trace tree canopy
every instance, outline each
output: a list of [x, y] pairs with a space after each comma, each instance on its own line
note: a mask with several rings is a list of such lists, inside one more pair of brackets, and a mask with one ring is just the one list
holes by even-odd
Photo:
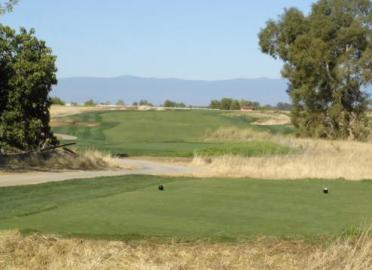
[[169, 100], [165, 100], [163, 104], [163, 107], [174, 108], [174, 107], [181, 108], [185, 108], [186, 106], [187, 105], [182, 102], [177, 102]]
[[213, 109], [228, 110], [239, 110], [244, 107], [250, 107], [254, 109], [260, 108], [260, 104], [257, 102], [246, 100], [244, 99], [238, 100], [230, 98], [223, 98], [220, 100], [212, 100], [210, 103], [209, 108]]
[[18, 3], [18, 0], [8, 0], [6, 1], [1, 1], [0, 4], [0, 15], [5, 14], [3, 13], [9, 12], [13, 10], [14, 5]]
[[0, 85], [0, 151], [24, 150], [24, 151], [41, 149], [47, 146], [57, 144], [57, 141], [52, 132], [49, 125], [50, 120], [49, 109], [51, 102], [49, 94], [53, 85], [57, 83], [55, 62], [56, 57], [52, 55], [51, 49], [46, 46], [45, 42], [37, 39], [34, 34], [34, 30], [28, 31], [22, 27], [18, 34], [15, 30], [6, 26], [0, 25], [0, 72], [1, 76]]
[[61, 106], [65, 105], [65, 103], [61, 98], [57, 97], [51, 97], [51, 104], [54, 105], [63, 105]]
[[320, 0], [313, 5], [309, 15], [305, 15], [299, 10], [295, 8], [286, 9], [279, 19], [268, 21], [266, 27], [259, 33], [260, 45], [263, 52], [284, 61], [282, 75], [289, 80], [289, 87], [288, 92], [292, 101], [291, 119], [298, 131], [299, 135], [328, 138], [339, 138], [362, 139], [368, 134], [366, 113], [367, 105], [367, 97], [363, 89], [372, 82], [372, 2], [368, 0]]

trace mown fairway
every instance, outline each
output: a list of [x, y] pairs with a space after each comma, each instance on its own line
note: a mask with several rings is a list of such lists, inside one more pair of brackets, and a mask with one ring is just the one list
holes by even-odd
[[[248, 238], [259, 235], [286, 237], [317, 237], [323, 235], [335, 235], [371, 220], [372, 216], [372, 206], [371, 201], [372, 181], [357, 182], [309, 180], [283, 181], [237, 179], [214, 179], [168, 178], [149, 176], [124, 176], [119, 177], [51, 183], [33, 186], [0, 188], [0, 229], [19, 229], [27, 231], [35, 231], [111, 239], [128, 239], [148, 237], [195, 239], [234, 240]], [[321, 192], [324, 186], [330, 187], [330, 194], [325, 195]], [[157, 191], [160, 183], [165, 185], [165, 192]]]
[[250, 124], [256, 120], [246, 115], [235, 115], [231, 113], [211, 111], [118, 111], [114, 112], [104, 112], [86, 113], [62, 119], [66, 123], [54, 129], [58, 133], [68, 134], [78, 137], [78, 145], [82, 148], [93, 148], [104, 151], [109, 151], [115, 154], [127, 154], [131, 156], [174, 156], [189, 157], [193, 155], [196, 150], [204, 154], [212, 154], [231, 153], [245, 156], [288, 153], [290, 149], [266, 142], [231, 143], [222, 145], [218, 143], [210, 143], [204, 142], [207, 134], [221, 127], [231, 127], [246, 128], [250, 126], [258, 130], [265, 130], [275, 133], [285, 133], [290, 132], [291, 128], [284, 126], [257, 127]]

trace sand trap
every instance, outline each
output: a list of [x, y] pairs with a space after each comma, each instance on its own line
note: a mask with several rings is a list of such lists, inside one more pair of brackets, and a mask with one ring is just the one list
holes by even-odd
[[54, 134], [57, 138], [59, 140], [76, 140], [79, 139], [75, 136], [65, 134], [55, 133]]

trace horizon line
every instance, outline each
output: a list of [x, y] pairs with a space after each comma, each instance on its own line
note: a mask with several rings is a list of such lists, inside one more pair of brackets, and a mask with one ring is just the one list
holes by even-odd
[[284, 78], [280, 78], [260, 77], [246, 78], [240, 77], [221, 79], [190, 79], [186, 78], [166, 77], [156, 77], [150, 76], [148, 77], [140, 75], [127, 75], [123, 74], [125, 75], [113, 76], [94, 76], [88, 75], [70, 76], [58, 77], [58, 81], [60, 79], [76, 79], [80, 78], [95, 79], [117, 79], [125, 77], [130, 77], [134, 78], [147, 79], [169, 80], [191, 81], [196, 81], [211, 82], [222, 81], [243, 80], [256, 80], [260, 79], [273, 80], [285, 80]]

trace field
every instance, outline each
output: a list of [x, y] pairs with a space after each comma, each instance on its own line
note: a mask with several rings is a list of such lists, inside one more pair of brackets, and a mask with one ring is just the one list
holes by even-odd
[[[77, 149], [91, 149], [129, 157], [131, 162], [149, 160], [153, 162], [160, 160], [167, 166], [180, 164], [192, 172], [192, 176], [132, 175], [75, 180], [34, 185], [0, 188], [0, 268], [9, 269], [264, 269], [351, 269], [372, 269], [372, 242], [371, 238], [372, 210], [371, 196], [372, 192], [372, 142], [332, 141], [296, 138], [286, 113], [264, 112], [180, 111], [97, 111], [93, 109], [77, 111], [59, 109], [52, 114], [53, 129], [67, 141], [77, 141]], [[158, 191], [158, 185], [164, 185], [165, 191]], [[325, 186], [330, 190], [329, 194], [322, 193]]]
[[86, 113], [59, 119], [54, 128], [57, 133], [72, 135], [78, 138], [77, 142], [80, 148], [89, 148], [93, 147], [99, 150], [112, 152], [114, 154], [125, 154], [131, 156], [165, 156], [192, 157], [195, 152], [214, 154], [234, 152], [238, 149], [244, 156], [285, 153], [291, 150], [287, 147], [281, 147], [273, 143], [260, 141], [252, 142], [229, 143], [224, 145], [206, 141], [208, 134], [222, 127], [232, 127], [243, 128], [249, 126], [258, 131], [266, 131], [274, 133], [286, 133], [291, 132], [291, 128], [286, 126], [266, 126], [251, 125], [258, 119], [242, 114], [236, 114], [223, 112], [203, 111], [114, 111], [112, 112], [104, 112]]
[[[100, 178], [92, 180], [80, 180], [21, 187], [9, 187], [0, 189], [1, 206], [0, 211], [1, 229], [16, 229], [46, 233], [54, 233], [67, 236], [82, 236], [90, 238], [117, 239], [127, 240], [152, 238], [189, 240], [206, 239], [222, 241], [234, 241], [247, 239], [262, 235], [271, 237], [309, 239], [325, 236], [335, 236], [370, 221], [372, 210], [370, 195], [372, 191], [372, 182], [366, 181], [360, 182], [307, 180], [295, 181], [269, 181], [242, 179], [217, 179], [167, 178], [151, 176], [122, 176], [124, 177]], [[326, 185], [330, 190], [330, 194], [326, 195], [321, 192]], [[165, 185], [165, 192], [158, 191], [158, 184]]]

